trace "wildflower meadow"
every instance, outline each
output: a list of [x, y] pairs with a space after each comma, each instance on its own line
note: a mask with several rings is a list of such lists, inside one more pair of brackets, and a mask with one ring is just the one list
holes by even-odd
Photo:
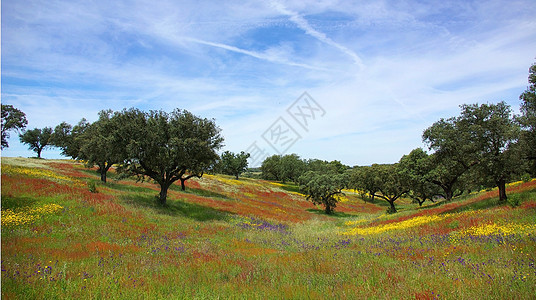
[[516, 182], [508, 185], [509, 203], [499, 204], [496, 190], [478, 192], [457, 198], [450, 202], [429, 203], [420, 207], [408, 199], [399, 199], [397, 214], [386, 214], [388, 204], [380, 199], [372, 203], [360, 198], [357, 193], [347, 190], [341, 195], [334, 214], [328, 215], [310, 202], [291, 185], [261, 180], [220, 175], [207, 175], [189, 180], [186, 191], [175, 185], [170, 188], [167, 205], [163, 207], [156, 203], [159, 187], [151, 181], [138, 182], [134, 179], [120, 179], [112, 170], [107, 184], [99, 182], [99, 173], [79, 162], [12, 158], [3, 157], [1, 181], [1, 294], [3, 299], [368, 299], [535, 299], [536, 292], [536, 181]]

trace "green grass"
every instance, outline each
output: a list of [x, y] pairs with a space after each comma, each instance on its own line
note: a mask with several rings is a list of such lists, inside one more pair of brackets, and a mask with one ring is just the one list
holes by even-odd
[[[357, 216], [353, 214], [349, 214], [344, 212], [340, 212], [336, 211], [336, 207], [335, 210], [332, 214], [328, 215], [333, 218], [347, 218], [354, 217]], [[323, 209], [307, 209], [306, 211], [313, 213], [317, 215], [325, 215], [325, 210]]]
[[228, 196], [221, 193], [216, 192], [204, 189], [193, 188], [191, 187], [186, 187], [185, 191], [182, 191], [181, 186], [176, 184], [173, 184], [170, 188], [171, 190], [178, 191], [184, 193], [192, 194], [204, 197], [217, 198], [227, 200], [233, 200], [233, 198], [229, 197]]
[[286, 191], [292, 192], [301, 193], [301, 191], [299, 187], [299, 185], [287, 183], [280, 185], [280, 188]]
[[148, 210], [158, 214], [166, 215], [176, 217], [183, 217], [190, 218], [197, 221], [201, 221], [224, 220], [228, 218], [229, 214], [212, 208], [192, 203], [185, 202], [180, 200], [169, 199], [164, 207], [157, 203], [157, 197], [151, 189], [151, 193], [135, 194], [131, 194], [120, 197], [125, 203], [137, 209]]
[[[45, 215], [31, 224], [13, 227], [2, 227], [2, 298], [13, 299], [327, 299], [533, 299], [536, 282], [533, 255], [536, 251], [536, 232], [522, 231], [512, 235], [458, 236], [463, 230], [488, 224], [528, 226], [536, 219], [536, 188], [529, 188], [507, 195], [517, 206], [496, 205], [497, 198], [487, 198], [475, 202], [477, 195], [421, 208], [405, 199], [395, 202], [401, 213], [385, 216], [384, 201], [375, 201], [380, 212], [367, 212], [362, 200], [349, 200], [355, 211], [341, 203], [335, 210], [335, 215], [326, 217], [321, 207], [307, 206], [293, 194], [284, 199], [280, 187], [259, 181], [245, 180], [234, 188], [213, 190], [189, 188], [183, 193], [177, 185], [171, 189], [166, 207], [157, 204], [158, 187], [150, 183], [137, 184], [132, 180], [110, 181], [106, 184], [98, 183], [98, 176], [93, 172], [89, 179], [97, 182], [98, 193], [90, 193], [84, 184], [51, 182], [21, 175], [2, 175], [2, 210], [56, 204], [63, 206], [62, 211]], [[387, 224], [399, 224], [416, 214], [423, 216], [436, 216], [448, 210], [450, 217], [411, 227], [389, 230], [377, 234], [350, 236], [340, 234], [355, 227], [372, 228]], [[274, 204], [285, 203], [295, 198], [294, 217], [282, 218], [283, 214], [289, 214], [287, 206], [280, 210], [281, 219], [264, 217], [252, 212], [276, 212]], [[32, 160], [6, 160], [2, 157], [2, 164], [10, 163], [32, 168], [47, 168], [61, 174], [45, 160], [37, 164]], [[83, 183], [89, 178], [80, 178]]]

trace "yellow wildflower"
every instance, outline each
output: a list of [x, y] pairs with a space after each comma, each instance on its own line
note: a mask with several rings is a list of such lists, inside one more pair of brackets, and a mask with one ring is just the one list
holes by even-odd
[[44, 215], [54, 213], [63, 209], [63, 207], [59, 205], [55, 204], [48, 204], [43, 206], [37, 207], [25, 207], [13, 209], [6, 209], [1, 211], [1, 226], [16, 226], [25, 224], [29, 224], [39, 219]]

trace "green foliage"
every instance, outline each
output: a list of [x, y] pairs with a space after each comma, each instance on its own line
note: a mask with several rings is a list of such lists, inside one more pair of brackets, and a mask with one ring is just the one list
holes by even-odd
[[85, 161], [88, 167], [97, 166], [101, 177], [101, 181], [105, 183], [107, 178], [107, 173], [112, 166], [123, 161], [127, 158], [127, 153], [126, 149], [128, 141], [122, 134], [120, 118], [119, 113], [112, 114], [112, 110], [104, 110], [99, 113], [99, 119], [95, 122], [87, 126], [80, 134], [76, 135], [75, 140], [80, 146], [77, 158]]
[[269, 180], [283, 181], [282, 180], [282, 176], [280, 168], [281, 155], [273, 155], [269, 157], [268, 157], [263, 161], [261, 166], [262, 178]]
[[143, 180], [145, 176], [150, 177], [160, 185], [161, 189], [158, 202], [163, 206], [166, 202], [168, 188], [174, 182], [180, 179], [183, 190], [185, 181], [195, 176], [200, 177], [215, 164], [218, 158], [216, 151], [222, 147], [223, 139], [220, 135], [220, 130], [213, 120], [199, 118], [187, 111], [177, 109], [170, 113], [159, 111], [152, 111], [146, 113], [136, 109], [124, 110], [117, 115], [120, 128], [120, 136], [129, 137], [126, 148], [127, 158], [118, 170], [131, 175], [136, 175], [139, 179]]
[[284, 182], [288, 181], [297, 182], [300, 176], [308, 171], [312, 171], [322, 173], [334, 173], [341, 174], [346, 172], [349, 168], [349, 167], [336, 160], [330, 162], [317, 159], [313, 159], [303, 160], [296, 154], [283, 155], [285, 156], [278, 155], [274, 155], [267, 158], [263, 161], [261, 168], [262, 174], [262, 178], [270, 180], [275, 180]]
[[522, 128], [520, 140], [520, 146], [521, 144], [523, 158], [531, 161], [531, 172], [533, 176], [536, 176], [536, 62], [529, 69], [529, 76], [528, 81], [529, 85], [525, 91], [519, 96], [522, 101], [520, 110], [522, 114], [517, 119]]
[[390, 205], [387, 211], [389, 213], [393, 213], [397, 212], [394, 202], [410, 191], [410, 179], [407, 172], [402, 167], [400, 164], [387, 164], [381, 165], [375, 164], [371, 166], [354, 168], [354, 169], [350, 174], [350, 186], [364, 194], [362, 197], [370, 197], [372, 200], [377, 197], [384, 200]]
[[285, 182], [287, 181], [297, 182], [299, 177], [305, 172], [306, 167], [304, 161], [300, 159], [300, 157], [296, 154], [291, 154], [289, 155], [285, 155], [281, 157], [280, 163], [281, 181]]
[[299, 155], [294, 154], [284, 155], [285, 156], [278, 155], [274, 155], [269, 157], [264, 160], [261, 166], [262, 178], [270, 180], [275, 180], [284, 182], [289, 181], [297, 182], [299, 177], [306, 171], [306, 166], [304, 161], [300, 159]]
[[84, 140], [80, 139], [80, 137], [84, 132], [90, 125], [90, 124], [86, 119], [82, 119], [77, 125], [73, 126], [65, 122], [63, 122], [56, 126], [52, 135], [51, 140], [53, 145], [60, 148], [63, 155], [74, 159], [78, 159], [80, 154], [80, 149], [82, 148]]
[[375, 164], [371, 166], [354, 167], [350, 172], [349, 183], [349, 187], [357, 191], [360, 195], [362, 199], [370, 201], [372, 204], [374, 201], [375, 195], [379, 190], [380, 184], [379, 180], [381, 180], [377, 176], [377, 170], [379, 167], [379, 165]]
[[9, 147], [7, 139], [11, 136], [9, 136], [9, 131], [14, 130], [18, 131], [24, 129], [28, 123], [25, 114], [21, 111], [19, 109], [15, 108], [11, 105], [6, 105], [2, 104], [1, 107], [1, 149]]
[[432, 177], [430, 173], [433, 168], [431, 157], [421, 148], [417, 148], [408, 154], [403, 156], [400, 161], [399, 164], [401, 171], [407, 177], [410, 191], [407, 195], [421, 206], [427, 200], [433, 201], [434, 198], [441, 193], [439, 186], [431, 182], [433, 181]]
[[51, 138], [53, 130], [49, 127], [42, 128], [44, 129], [35, 128], [31, 130], [26, 131], [20, 135], [20, 139], [21, 143], [27, 144], [32, 151], [36, 152], [37, 158], [41, 158], [41, 154], [42, 150], [49, 146], [50, 146]]
[[300, 188], [305, 195], [307, 195], [307, 199], [311, 201], [316, 205], [324, 205], [326, 214], [332, 214], [335, 207], [338, 201], [336, 195], [341, 194], [343, 188], [347, 187], [348, 183], [348, 177], [346, 174], [328, 173], [317, 173], [313, 171], [308, 171], [299, 178]]
[[530, 174], [529, 173], [525, 173], [520, 177], [523, 182], [527, 182], [531, 180], [532, 178]]
[[478, 163], [476, 155], [477, 151], [471, 141], [470, 132], [459, 124], [456, 118], [451, 118], [447, 119], [441, 119], [425, 130], [423, 134], [423, 141], [428, 145], [429, 149], [435, 151], [431, 158], [431, 163], [429, 173], [429, 181], [437, 185], [443, 190], [442, 197], [449, 201], [457, 195], [461, 194], [464, 188], [464, 182], [460, 180], [465, 173], [473, 166]]
[[96, 185], [97, 184], [93, 181], [91, 180], [87, 182], [88, 190], [92, 193], [98, 193]]
[[394, 202], [410, 191], [410, 180], [408, 176], [401, 167], [400, 164], [392, 164], [390, 165], [379, 165], [376, 169], [376, 178], [379, 192], [376, 193], [375, 196], [384, 200], [390, 204], [388, 211], [390, 213], [396, 213], [397, 211]]
[[305, 161], [305, 169], [309, 171], [322, 172], [338, 173], [341, 174], [346, 172], [349, 168], [349, 167], [341, 163], [340, 161], [336, 160], [331, 161], [327, 161], [316, 159], [309, 159]]
[[476, 151], [478, 163], [475, 168], [481, 177], [487, 177], [494, 182], [499, 189], [499, 195], [500, 201], [506, 201], [506, 194], [505, 185], [514, 175], [522, 170], [522, 162], [519, 148], [517, 142], [519, 138], [520, 129], [513, 118], [510, 106], [503, 102], [496, 104], [485, 104], [461, 105], [462, 111], [460, 116], [457, 121], [466, 131], [471, 138], [465, 142], [471, 144]]
[[225, 151], [221, 156], [219, 163], [219, 167], [223, 174], [231, 175], [235, 176], [238, 181], [238, 179], [240, 174], [246, 171], [248, 166], [248, 161], [246, 160], [250, 157], [250, 153], [241, 152], [237, 154], [233, 153], [229, 151]]

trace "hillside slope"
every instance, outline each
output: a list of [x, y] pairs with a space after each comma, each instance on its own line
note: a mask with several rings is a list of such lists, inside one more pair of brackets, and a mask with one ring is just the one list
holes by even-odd
[[[2, 297], [6, 299], [49, 298], [220, 298], [349, 298], [482, 298], [533, 298], [536, 284], [536, 269], [534, 259], [536, 251], [536, 181], [512, 184], [509, 188], [511, 202], [518, 206], [496, 206], [495, 191], [479, 193], [447, 204], [432, 204], [420, 209], [408, 201], [398, 203], [401, 213], [386, 216], [384, 202], [366, 203], [349, 192], [338, 205], [333, 216], [324, 215], [321, 207], [315, 207], [292, 187], [266, 181], [206, 175], [202, 178], [187, 181], [187, 190], [183, 193], [177, 185], [170, 190], [167, 208], [158, 206], [155, 200], [159, 187], [153, 183], [124, 180], [100, 184], [96, 173], [73, 161], [2, 158]], [[94, 183], [97, 193], [91, 192]]]

